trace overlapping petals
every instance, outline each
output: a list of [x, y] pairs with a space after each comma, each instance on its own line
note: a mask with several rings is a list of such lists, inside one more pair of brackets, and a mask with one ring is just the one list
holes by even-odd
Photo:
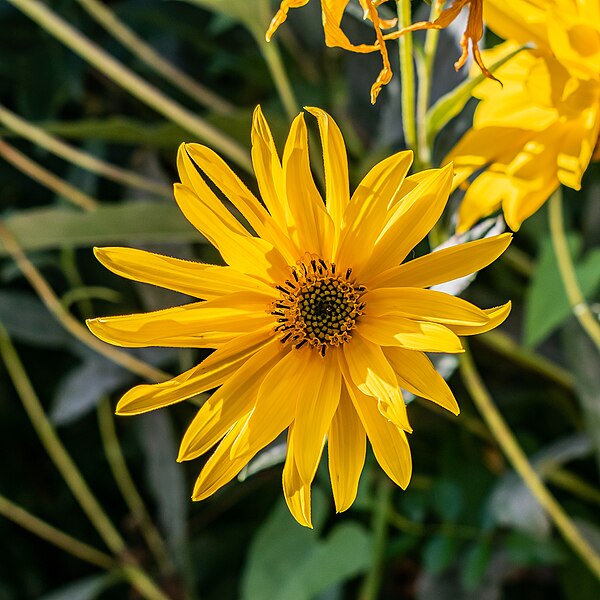
[[[510, 312], [510, 303], [484, 311], [466, 301], [427, 287], [472, 273], [491, 263], [506, 249], [511, 237], [506, 234], [453, 247], [407, 262], [403, 262], [441, 216], [451, 188], [451, 166], [408, 176], [413, 154], [403, 151], [376, 165], [350, 195], [346, 152], [342, 134], [330, 115], [315, 107], [306, 110], [317, 119], [324, 155], [325, 199], [321, 195], [310, 173], [306, 125], [302, 114], [293, 121], [282, 157], [278, 154], [267, 122], [258, 107], [252, 121], [252, 158], [262, 203], [214, 152], [201, 145], [181, 145], [178, 160], [181, 183], [175, 185], [175, 197], [184, 214], [219, 251], [225, 265], [207, 265], [127, 248], [96, 249], [96, 256], [112, 271], [127, 278], [168, 288], [194, 297], [196, 301], [162, 311], [91, 319], [87, 325], [101, 339], [120, 346], [178, 346], [216, 349], [204, 362], [166, 382], [134, 387], [118, 402], [117, 413], [130, 415], [168, 406], [214, 389], [193, 418], [183, 438], [178, 460], [191, 460], [213, 450], [194, 487], [193, 499], [205, 499], [228, 483], [257, 453], [287, 432], [287, 453], [282, 482], [287, 504], [298, 522], [311, 527], [310, 487], [326, 447], [336, 510], [349, 509], [356, 495], [368, 440], [378, 462], [393, 481], [405, 489], [413, 468], [406, 434], [412, 431], [402, 389], [427, 398], [457, 415], [459, 410], [454, 396], [425, 353], [463, 351], [459, 336], [483, 332], [500, 324]], [[331, 295], [345, 320], [328, 322]], [[215, 190], [228, 199], [222, 202]]]
[[459, 230], [464, 231], [480, 218], [502, 208], [508, 225], [514, 230], [540, 207], [560, 184], [579, 190], [582, 177], [590, 161], [598, 157], [598, 143], [600, 124], [600, 10], [597, 0], [558, 0], [542, 3], [532, 0], [486, 0], [486, 20], [490, 27], [511, 40], [485, 54], [493, 61], [522, 45], [534, 43], [536, 47], [522, 50], [499, 68], [497, 74], [504, 85], [502, 91], [486, 82], [476, 88], [473, 94], [481, 100], [475, 112], [473, 126], [445, 159], [454, 162], [456, 171], [455, 186], [468, 186], [459, 214]]

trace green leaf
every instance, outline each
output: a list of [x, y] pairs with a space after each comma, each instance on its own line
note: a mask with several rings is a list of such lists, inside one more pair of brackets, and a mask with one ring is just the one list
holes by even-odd
[[[450, 120], [459, 114], [470, 99], [471, 99], [473, 90], [486, 79], [484, 73], [480, 73], [476, 76], [468, 79], [443, 96], [427, 111], [426, 120], [426, 131], [427, 139], [430, 145], [441, 130]], [[518, 48], [492, 65], [489, 70], [493, 72], [504, 64], [524, 48]], [[497, 88], [500, 90], [500, 83]]]
[[185, 482], [183, 466], [176, 462], [177, 454], [177, 446], [171, 422], [167, 412], [157, 411], [141, 416], [138, 421], [139, 433], [146, 459], [146, 470], [148, 482], [154, 494], [158, 507], [158, 518], [162, 529], [165, 533], [168, 546], [172, 555], [180, 567], [185, 563], [185, 554], [187, 550], [187, 539], [186, 514], [189, 501]]
[[[87, 247], [127, 242], [132, 243], [185, 241], [203, 242], [205, 240], [185, 219], [174, 202], [166, 203], [143, 201], [101, 205], [96, 211], [84, 212], [66, 207], [59, 207], [27, 210], [16, 213], [6, 218], [3, 222], [11, 231], [21, 246], [27, 251], [44, 249], [73, 247]], [[0, 256], [6, 255], [6, 250], [0, 241]]]
[[438, 535], [433, 537], [427, 542], [423, 551], [423, 557], [424, 567], [428, 573], [436, 574], [440, 573], [450, 566], [455, 558], [456, 546], [456, 539], [446, 536]]
[[465, 559], [462, 572], [462, 583], [468, 591], [473, 591], [482, 583], [484, 576], [490, 563], [492, 553], [492, 549], [490, 540], [486, 538], [473, 544], [466, 553]]
[[[181, 143], [189, 140], [189, 133], [180, 127], [169, 122], [149, 123], [121, 116], [102, 119], [86, 119], [75, 121], [53, 121], [36, 123], [36, 126], [48, 132], [68, 139], [89, 141], [93, 140], [125, 144], [131, 144], [137, 146], [144, 145], [156, 148], [175, 148]], [[15, 136], [14, 132], [0, 127], [0, 136], [7, 137]]]
[[[366, 570], [371, 561], [371, 539], [361, 525], [346, 521], [333, 528], [327, 538], [320, 539], [317, 531], [303, 528], [294, 521], [284, 503], [280, 502], [256, 536], [250, 550], [242, 583], [242, 600], [263, 600], [268, 597], [280, 600], [311, 600], [334, 586]], [[316, 487], [313, 491], [313, 518], [317, 525], [323, 521], [325, 500]]]
[[[534, 347], [544, 340], [572, 314], [572, 310], [569, 304], [559, 271], [555, 253], [550, 240], [542, 240], [540, 255], [535, 271], [525, 298], [525, 313], [524, 334], [525, 346]], [[590, 299], [600, 286], [600, 248], [596, 248], [588, 253], [583, 260], [574, 260], [576, 276], [585, 299]], [[575, 234], [568, 234], [568, 242], [571, 256], [575, 258], [579, 256], [582, 245], [581, 238]]]

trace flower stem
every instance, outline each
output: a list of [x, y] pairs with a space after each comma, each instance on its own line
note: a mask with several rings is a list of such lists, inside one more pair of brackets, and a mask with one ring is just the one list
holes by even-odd
[[371, 565], [363, 585], [360, 596], [360, 600], [377, 600], [380, 596], [380, 591], [382, 580], [382, 575], [385, 559], [385, 554], [388, 535], [388, 530], [389, 516], [393, 492], [393, 488], [389, 481], [383, 476], [379, 478], [376, 500], [372, 514], [373, 518], [373, 528], [374, 546]]
[[[415, 156], [414, 165], [417, 170], [421, 164], [417, 139], [415, 117], [415, 83], [413, 57], [413, 45], [412, 32], [408, 32], [398, 38], [401, 80], [401, 91], [402, 119], [405, 142], [408, 148], [412, 149]], [[398, 30], [411, 25], [411, 0], [397, 0]]]
[[82, 168], [122, 184], [151, 192], [168, 198], [172, 198], [172, 192], [169, 187], [149, 180], [134, 173], [103, 161], [92, 155], [72, 146], [53, 136], [10, 111], [0, 104], [0, 120], [8, 129], [40, 146], [58, 156]]
[[110, 570], [116, 565], [112, 557], [80, 541], [38, 518], [4, 496], [0, 495], [0, 511], [1, 515], [48, 542], [82, 560], [104, 569]]
[[19, 170], [34, 180], [63, 197], [75, 205], [86, 210], [94, 210], [97, 206], [97, 201], [93, 198], [55, 175], [43, 167], [26, 156], [4, 140], [0, 140], [0, 156], [1, 156]]
[[461, 358], [461, 374], [464, 382], [474, 402], [500, 446], [515, 470], [520, 476], [530, 491], [540, 504], [544, 508], [567, 543], [580, 557], [596, 577], [600, 580], [600, 559], [588, 542], [584, 539], [575, 525], [549, 491], [537, 473], [532, 467], [514, 435], [500, 414], [478, 373], [468, 348]]
[[104, 398], [98, 403], [97, 410], [99, 426], [104, 450], [115, 481], [127, 505], [140, 529], [162, 572], [166, 573], [172, 570], [172, 566], [162, 538], [151, 520], [144, 503], [133, 481], [122, 453], [115, 429], [113, 413], [108, 399]]
[[173, 64], [165, 59], [116, 16], [117, 15], [101, 2], [97, 0], [76, 0], [96, 22], [100, 23], [109, 33], [128, 49], [142, 62], [201, 105], [209, 108], [214, 112], [225, 115], [232, 113], [236, 108], [226, 100], [200, 84]]
[[600, 352], [600, 324], [588, 306], [578, 284], [573, 263], [570, 254], [565, 234], [564, 227], [562, 204], [562, 192], [560, 188], [550, 197], [549, 208], [549, 220], [551, 237], [558, 264], [560, 274], [567, 297], [573, 313], [596, 347]]
[[249, 172], [253, 169], [247, 150], [213, 126], [171, 99], [118, 61], [38, 0], [7, 0], [33, 20], [45, 30], [134, 96], [173, 122], [179, 125], [203, 141], [210, 141], [214, 147]]
[[65, 309], [60, 301], [36, 267], [31, 263], [10, 231], [4, 224], [0, 221], [0, 239], [6, 250], [17, 264], [23, 274], [35, 290], [48, 309], [64, 328], [87, 346], [128, 370], [147, 380], [154, 382], [163, 381], [171, 377], [170, 375], [159, 369], [142, 361], [131, 355], [110, 346], [96, 338], [93, 334]]
[[[417, 117], [416, 128], [416, 136], [422, 167], [431, 168], [432, 149], [429, 146], [427, 132], [427, 111], [429, 106], [434, 62], [439, 36], [439, 30], [435, 29], [427, 29], [423, 52], [423, 56], [421, 60], [417, 61], [418, 73], [418, 94], [416, 108]], [[433, 22], [439, 14], [440, 3], [436, 1], [431, 3], [429, 22]]]
[[[291, 84], [284, 66], [279, 47], [275, 40], [267, 42], [265, 38], [265, 33], [262, 28], [255, 27], [250, 30], [254, 36], [269, 70], [281, 101], [288, 117], [291, 121], [296, 116], [299, 111], [299, 106], [294, 94]], [[261, 22], [269, 22], [271, 11], [271, 3], [267, 0], [261, 0], [259, 7], [262, 17]]]

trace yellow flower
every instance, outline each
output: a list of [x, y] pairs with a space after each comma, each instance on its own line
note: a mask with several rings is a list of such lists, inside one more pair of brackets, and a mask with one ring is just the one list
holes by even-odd
[[[450, 6], [442, 11], [433, 22], [427, 21], [417, 22], [399, 31], [400, 36], [407, 32], [428, 29], [444, 29], [453, 22], [466, 5], [469, 9], [467, 25], [460, 42], [462, 51], [461, 55], [454, 65], [457, 71], [465, 64], [468, 57], [470, 43], [474, 61], [488, 78], [498, 81], [484, 65], [479, 49], [478, 44], [483, 35], [483, 0], [454, 0]], [[436, 0], [439, 7], [447, 2], [444, 0]]]
[[[364, 18], [372, 22], [376, 38], [375, 44], [352, 44], [341, 28], [341, 22], [346, 7], [351, 0], [321, 0], [322, 16], [326, 45], [330, 47], [339, 47], [353, 52], [362, 53], [380, 52], [383, 62], [383, 67], [377, 79], [371, 89], [371, 102], [374, 104], [383, 85], [388, 84], [392, 77], [391, 67], [385, 41], [398, 38], [399, 32], [384, 35], [382, 31], [393, 27], [396, 23], [396, 19], [385, 20], [379, 17], [377, 7], [389, 0], [359, 0], [364, 12]], [[278, 11], [272, 20], [266, 36], [268, 42], [277, 29], [286, 19], [290, 8], [297, 8], [306, 5], [309, 0], [282, 0]]]
[[[281, 161], [263, 113], [257, 107], [252, 126], [252, 158], [263, 205], [211, 149], [197, 144], [182, 144], [177, 160], [181, 183], [174, 186], [176, 201], [184, 214], [218, 250], [227, 266], [190, 262], [128, 248], [96, 249], [97, 258], [116, 274], [191, 295], [201, 301], [151, 313], [99, 318], [87, 322], [92, 333], [109, 343], [129, 347], [156, 346], [217, 349], [199, 365], [164, 383], [137, 386], [125, 394], [117, 406], [118, 414], [131, 415], [170, 405], [218, 387], [190, 424], [181, 444], [179, 460], [195, 459], [217, 445], [195, 484], [193, 499], [202, 500], [230, 481], [255, 455], [287, 429], [287, 456], [283, 472], [283, 488], [290, 511], [301, 524], [311, 526], [310, 489], [326, 440], [333, 493], [337, 511], [347, 510], [355, 498], [368, 438], [379, 464], [392, 480], [405, 489], [411, 476], [411, 457], [405, 432], [411, 432], [401, 388], [428, 399], [457, 414], [458, 406], [445, 381], [435, 370], [424, 352], [462, 352], [459, 336], [484, 332], [500, 324], [510, 312], [510, 303], [483, 311], [464, 300], [426, 288], [477, 271], [495, 260], [511, 242], [509, 233], [444, 249], [401, 264], [437, 221], [446, 204], [452, 180], [452, 166], [407, 176], [413, 153], [401, 151], [373, 167], [350, 198], [346, 152], [341, 132], [329, 115], [317, 108], [306, 109], [318, 119], [324, 155], [326, 194], [324, 203], [310, 173], [306, 126], [302, 113], [293, 121]], [[238, 221], [212, 190], [217, 188], [226, 196], [247, 225]]]
[[509, 226], [516, 231], [523, 221], [537, 210], [560, 184], [580, 190], [582, 176], [597, 150], [600, 121], [600, 3], [596, 0], [558, 0], [543, 2], [536, 0], [486, 0], [486, 20], [491, 28], [511, 40], [485, 53], [493, 61], [523, 44], [533, 42], [537, 47], [523, 50], [509, 60], [496, 72], [504, 85], [503, 90], [487, 81], [476, 88], [474, 95], [482, 100], [475, 111], [473, 126], [445, 159], [454, 161], [456, 172], [455, 186], [465, 182], [474, 174], [482, 170], [468, 188], [459, 212], [459, 230], [466, 230], [476, 221], [501, 207]]

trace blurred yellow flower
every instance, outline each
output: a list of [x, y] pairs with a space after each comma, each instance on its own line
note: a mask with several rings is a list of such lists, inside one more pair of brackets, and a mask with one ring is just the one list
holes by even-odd
[[523, 221], [537, 210], [560, 184], [580, 190], [582, 176], [591, 160], [598, 157], [598, 137], [600, 125], [600, 2], [596, 0], [486, 0], [486, 21], [492, 29], [510, 41], [484, 53], [493, 61], [527, 43], [534, 42], [535, 48], [524, 49], [495, 72], [504, 84], [503, 90], [490, 82], [483, 82], [473, 93], [481, 100], [475, 112], [473, 126], [444, 160], [454, 162], [456, 173], [454, 185], [466, 184], [472, 174], [476, 177], [468, 188], [459, 212], [459, 231], [466, 230], [480, 218], [502, 208], [510, 229], [517, 230]]
[[[377, 7], [389, 0], [359, 0], [364, 12], [364, 18], [371, 21], [376, 35], [376, 40], [374, 44], [352, 44], [341, 28], [341, 23], [344, 12], [350, 0], [321, 0], [322, 18], [326, 44], [330, 47], [339, 47], [353, 52], [362, 53], [380, 52], [383, 62], [383, 67], [371, 89], [371, 103], [375, 103], [382, 86], [388, 84], [392, 77], [392, 72], [385, 40], [395, 39], [399, 36], [398, 32], [384, 35], [382, 31], [389, 29], [396, 25], [397, 19], [384, 20], [379, 17]], [[282, 0], [278, 11], [272, 20], [266, 36], [268, 42], [279, 26], [286, 20], [289, 9], [301, 7], [307, 4], [309, 0]]]
[[[205, 499], [231, 480], [255, 455], [287, 429], [287, 456], [283, 472], [283, 488], [290, 511], [301, 524], [311, 526], [310, 488], [327, 440], [331, 484], [337, 510], [346, 510], [354, 500], [365, 457], [367, 437], [382, 468], [395, 483], [405, 489], [411, 476], [411, 456], [405, 432], [411, 431], [401, 389], [427, 398], [456, 414], [460, 411], [450, 389], [424, 353], [463, 351], [458, 336], [484, 332], [500, 324], [510, 312], [510, 303], [484, 311], [464, 300], [426, 288], [477, 271], [495, 260], [509, 244], [509, 233], [444, 249], [401, 264], [437, 221], [446, 204], [452, 181], [452, 166], [407, 176], [413, 153], [401, 151], [373, 167], [350, 198], [345, 144], [336, 123], [321, 109], [307, 108], [318, 121], [323, 148], [326, 190], [324, 203], [310, 173], [306, 125], [302, 113], [293, 121], [281, 161], [262, 111], [256, 108], [252, 130], [252, 160], [264, 206], [213, 151], [199, 144], [182, 144], [177, 160], [181, 183], [174, 185], [175, 198], [185, 216], [220, 252], [226, 266], [190, 262], [128, 248], [96, 248], [96, 256], [108, 268], [122, 276], [188, 294], [203, 301], [149, 313], [89, 319], [88, 328], [103, 341], [126, 347], [161, 346], [217, 349], [199, 365], [164, 383], [137, 386], [125, 394], [117, 406], [118, 414], [131, 415], [170, 405], [218, 387], [190, 424], [181, 444], [179, 460], [193, 459], [216, 447], [195, 484], [193, 499]], [[248, 225], [239, 222], [212, 190], [219, 189]]]

